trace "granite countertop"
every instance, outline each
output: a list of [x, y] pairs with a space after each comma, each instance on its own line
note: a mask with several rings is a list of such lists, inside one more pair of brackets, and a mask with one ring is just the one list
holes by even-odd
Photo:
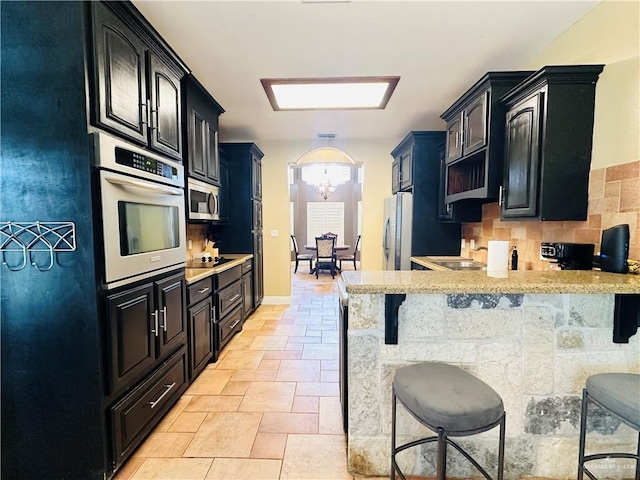
[[185, 268], [185, 272], [186, 284], [189, 285], [213, 275], [218, 274], [243, 263], [247, 260], [253, 258], [253, 254], [220, 254], [225, 258], [230, 258], [234, 260], [215, 267], [189, 268]]
[[338, 294], [340, 301], [342, 305], [347, 305], [348, 303], [348, 294], [346, 288], [346, 286], [341, 277], [337, 280]]
[[348, 294], [446, 294], [461, 293], [566, 294], [582, 294], [617, 293], [640, 294], [640, 276], [610, 273], [595, 270], [587, 271], [568, 270], [552, 271], [509, 271], [507, 278], [495, 278], [488, 275], [486, 271], [345, 271], [340, 275]]

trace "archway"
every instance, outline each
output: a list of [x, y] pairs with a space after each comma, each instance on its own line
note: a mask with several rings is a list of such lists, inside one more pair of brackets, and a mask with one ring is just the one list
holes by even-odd
[[[325, 146], [312, 149], [300, 156], [296, 162], [289, 165], [289, 188], [290, 193], [289, 214], [291, 234], [295, 235], [300, 253], [309, 253], [304, 246], [314, 244], [316, 235], [330, 231], [338, 234], [337, 244], [354, 246], [361, 231], [362, 219], [362, 185], [363, 163], [357, 161], [346, 152], [336, 147]], [[292, 244], [291, 242], [292, 260], [295, 260]]]

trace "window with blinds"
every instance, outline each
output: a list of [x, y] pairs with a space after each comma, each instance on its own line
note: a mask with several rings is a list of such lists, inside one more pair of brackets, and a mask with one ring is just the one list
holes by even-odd
[[307, 244], [311, 245], [315, 245], [315, 239], [316, 237], [328, 232], [336, 233], [338, 236], [336, 244], [344, 244], [344, 202], [307, 202]]

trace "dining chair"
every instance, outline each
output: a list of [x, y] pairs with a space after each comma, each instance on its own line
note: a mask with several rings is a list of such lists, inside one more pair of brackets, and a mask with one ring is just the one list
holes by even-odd
[[295, 255], [295, 263], [294, 274], [297, 273], [298, 266], [300, 261], [309, 261], [309, 266], [310, 272], [308, 273], [313, 273], [313, 255], [310, 253], [306, 253], [300, 254], [298, 248], [297, 241], [295, 235], [290, 235], [293, 244]]
[[333, 278], [335, 278], [335, 271], [336, 267], [334, 251], [335, 241], [334, 237], [327, 238], [319, 237], [315, 237], [316, 245], [316, 254], [315, 273], [317, 279], [320, 269], [329, 269]]
[[[338, 234], [334, 233], [329, 231], [321, 235], [324, 238], [334, 238], [335, 240], [334, 246], [338, 244]], [[334, 262], [337, 266], [337, 256], [335, 250], [334, 251]]]
[[359, 244], [361, 239], [361, 235], [357, 235], [356, 241], [354, 249], [351, 254], [339, 255], [337, 256], [338, 268], [340, 270], [342, 270], [342, 261], [352, 261], [354, 266], [354, 270], [357, 270], [356, 263], [356, 258]]

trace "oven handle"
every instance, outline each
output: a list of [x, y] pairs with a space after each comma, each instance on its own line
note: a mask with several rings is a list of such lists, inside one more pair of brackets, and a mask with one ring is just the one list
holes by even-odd
[[131, 179], [126, 179], [107, 177], [106, 180], [110, 183], [116, 185], [126, 186], [139, 188], [165, 194], [179, 196], [183, 196], [183, 191], [181, 190], [145, 182], [135, 180]]

